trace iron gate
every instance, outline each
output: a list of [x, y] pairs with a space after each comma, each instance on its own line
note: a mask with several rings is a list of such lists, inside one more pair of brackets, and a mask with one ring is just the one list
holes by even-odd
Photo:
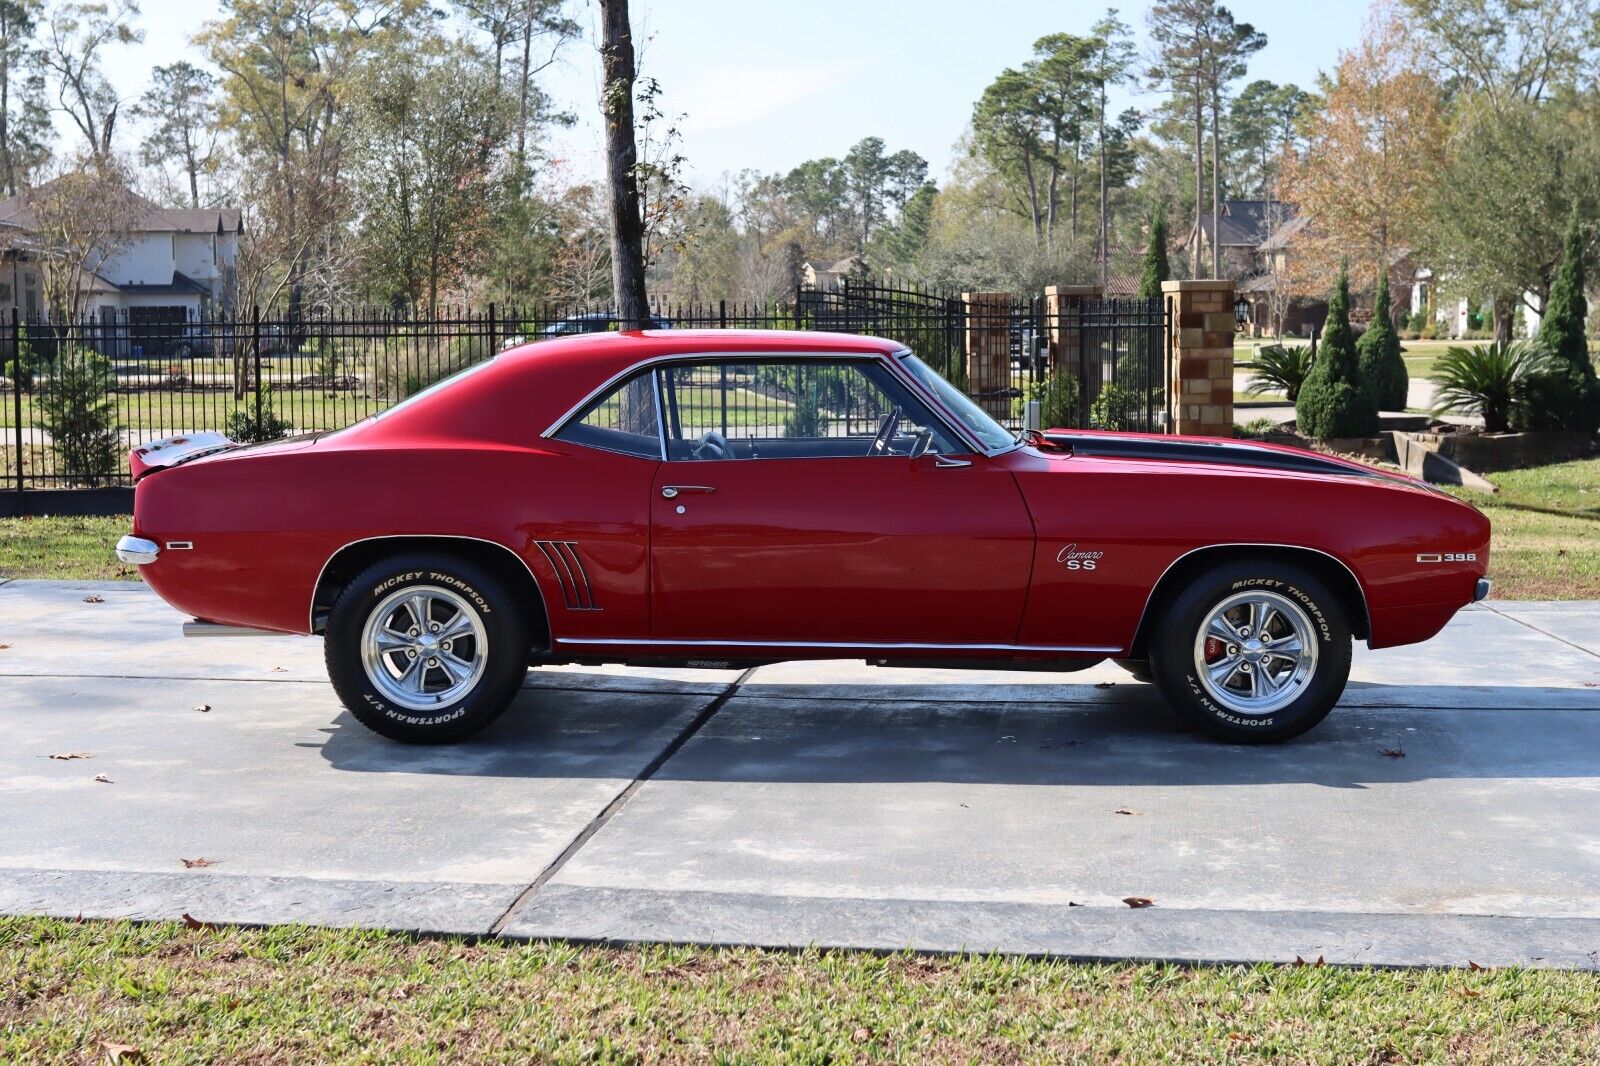
[[845, 281], [836, 290], [798, 289], [795, 301], [795, 328], [878, 335], [901, 342], [978, 402], [992, 417], [1014, 430], [1023, 426], [1030, 401], [1038, 403], [1041, 428], [1095, 428], [1165, 433], [1170, 427], [1167, 381], [1171, 381], [1169, 311], [1163, 299], [1036, 297], [1025, 301], [1000, 293], [972, 293], [959, 297]]

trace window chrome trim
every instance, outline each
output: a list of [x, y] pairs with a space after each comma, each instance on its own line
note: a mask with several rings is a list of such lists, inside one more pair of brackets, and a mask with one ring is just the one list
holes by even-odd
[[569, 409], [539, 436], [546, 439], [555, 439], [568, 423], [630, 376], [648, 368], [656, 378], [658, 426], [662, 447], [662, 462], [668, 461], [664, 422], [659, 408], [660, 368], [678, 363], [755, 361], [764, 362], [781, 362], [789, 360], [815, 360], [857, 362], [875, 362], [888, 366], [891, 375], [904, 385], [909, 385], [914, 395], [929, 407], [929, 413], [941, 422], [950, 435], [966, 444], [973, 454], [988, 455], [992, 454], [973, 438], [964, 422], [955, 417], [898, 363], [899, 353], [910, 351], [903, 346], [894, 353], [829, 351], [696, 353], [684, 352], [652, 356], [636, 363], [613, 375]]
[[937, 651], [1013, 651], [1030, 653], [1055, 652], [1113, 655], [1123, 651], [1121, 647], [1077, 645], [1025, 645], [997, 643], [846, 642], [778, 640], [770, 641], [691, 639], [661, 638], [555, 638], [557, 644], [581, 646], [737, 648], [762, 648], [852, 650], [882, 651], [890, 650]]

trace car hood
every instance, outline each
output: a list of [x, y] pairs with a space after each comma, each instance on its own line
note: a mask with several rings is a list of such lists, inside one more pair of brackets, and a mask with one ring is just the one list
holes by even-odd
[[1419, 479], [1345, 459], [1299, 448], [1253, 441], [1073, 430], [1049, 430], [1038, 435], [1048, 447], [1085, 457], [1147, 461], [1166, 461], [1226, 468], [1243, 467], [1261, 471], [1274, 471], [1330, 477], [1371, 479], [1437, 493], [1438, 489]]

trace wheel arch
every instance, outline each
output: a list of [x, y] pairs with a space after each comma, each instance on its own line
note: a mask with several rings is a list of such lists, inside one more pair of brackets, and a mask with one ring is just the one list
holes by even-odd
[[509, 547], [497, 541], [457, 535], [402, 534], [364, 538], [344, 544], [324, 563], [313, 590], [309, 611], [309, 631], [314, 634], [324, 631], [328, 615], [341, 592], [362, 570], [386, 557], [409, 551], [422, 550], [452, 554], [483, 567], [504, 581], [520, 604], [529, 627], [531, 650], [549, 650], [552, 636], [547, 606], [537, 580], [527, 562]]
[[1230, 543], [1203, 546], [1184, 553], [1170, 564], [1152, 589], [1142, 610], [1129, 658], [1140, 659], [1146, 658], [1148, 637], [1164, 606], [1191, 580], [1206, 569], [1225, 562], [1266, 557], [1280, 559], [1303, 567], [1328, 583], [1347, 613], [1353, 636], [1364, 640], [1370, 636], [1370, 616], [1364, 589], [1350, 564], [1327, 552], [1303, 546], [1266, 543]]

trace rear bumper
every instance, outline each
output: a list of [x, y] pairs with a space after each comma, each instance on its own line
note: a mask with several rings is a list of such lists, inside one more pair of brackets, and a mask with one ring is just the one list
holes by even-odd
[[155, 562], [161, 552], [158, 544], [150, 540], [129, 535], [125, 535], [118, 541], [115, 551], [117, 556], [122, 562], [134, 565], [147, 565]]

